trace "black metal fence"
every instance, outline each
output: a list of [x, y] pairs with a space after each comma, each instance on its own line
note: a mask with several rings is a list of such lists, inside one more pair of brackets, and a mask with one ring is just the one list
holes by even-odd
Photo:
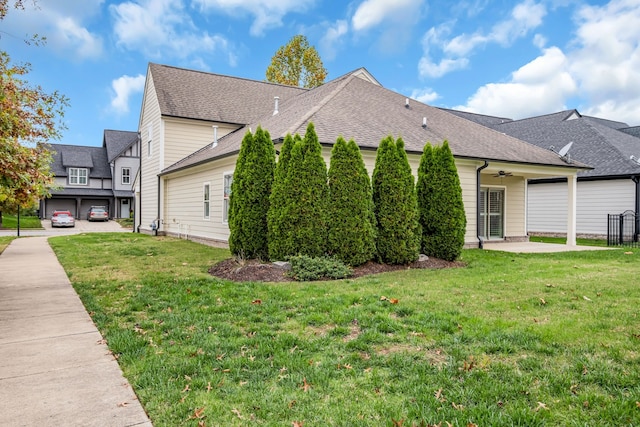
[[608, 246], [617, 246], [640, 247], [639, 239], [640, 225], [640, 217], [633, 211], [629, 210], [619, 214], [608, 214], [607, 241]]

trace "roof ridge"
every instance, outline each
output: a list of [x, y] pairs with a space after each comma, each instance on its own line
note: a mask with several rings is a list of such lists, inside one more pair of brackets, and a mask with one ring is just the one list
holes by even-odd
[[150, 62], [149, 65], [154, 65], [160, 67], [170, 68], [176, 70], [185, 71], [185, 72], [201, 74], [226, 78], [237, 80], [241, 80], [255, 83], [259, 83], [267, 85], [287, 87], [288, 88], [296, 88], [307, 91], [310, 89], [303, 87], [283, 84], [248, 78], [247, 77], [235, 76], [207, 71], [190, 69], [171, 65]]
[[[496, 125], [498, 126], [505, 125], [512, 123], [523, 122], [529, 120], [537, 120], [546, 117], [550, 117], [556, 115], [560, 115], [564, 113], [571, 112], [577, 112], [577, 110], [573, 109], [566, 109], [568, 110], [563, 110], [552, 113], [545, 114], [541, 115], [528, 117], [520, 119], [516, 119], [511, 122], [507, 122], [500, 124]], [[566, 118], [570, 116], [570, 114], [564, 118], [563, 121], [567, 119]], [[578, 114], [580, 114], [579, 111]]]
[[628, 160], [628, 154], [624, 153], [620, 147], [617, 140], [612, 140], [605, 135], [601, 130], [600, 127], [612, 132], [618, 132], [622, 138], [628, 137], [633, 138], [637, 138], [632, 135], [627, 134], [616, 129], [608, 127], [605, 125], [599, 124], [598, 122], [590, 120], [584, 120], [588, 127], [589, 127], [601, 137], [607, 145], [611, 146], [617, 153], [625, 159]]
[[[358, 78], [350, 73], [332, 81], [329, 84], [337, 83], [337, 87], [332, 90], [318, 103], [313, 106], [306, 114], [302, 115], [300, 119], [287, 129], [287, 133], [291, 133], [295, 129], [301, 126], [323, 107], [341, 91], [353, 78]], [[313, 89], [321, 88], [323, 86], [319, 86]], [[314, 91], [312, 90], [307, 93], [311, 93]], [[340, 79], [344, 79], [341, 82]]]

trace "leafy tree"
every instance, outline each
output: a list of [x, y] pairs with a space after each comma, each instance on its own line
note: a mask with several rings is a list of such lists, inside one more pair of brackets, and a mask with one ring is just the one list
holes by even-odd
[[326, 222], [328, 203], [327, 170], [322, 154], [322, 150], [316, 134], [313, 123], [309, 123], [304, 138], [293, 146], [285, 184], [286, 188], [286, 205], [284, 211], [287, 220], [286, 227], [283, 231], [286, 251], [282, 256], [306, 255], [312, 257], [320, 257], [326, 254], [327, 226]]
[[421, 233], [418, 219], [417, 200], [415, 190], [414, 181], [404, 147], [404, 141], [399, 138], [396, 143], [390, 136], [383, 139], [378, 148], [372, 181], [374, 209], [378, 229], [376, 242], [378, 259], [382, 262], [393, 264], [407, 264], [417, 260], [419, 253], [420, 237]]
[[296, 35], [285, 45], [279, 48], [272, 58], [271, 62], [266, 71], [266, 80], [269, 82], [301, 87], [310, 88], [316, 87], [323, 84], [327, 76], [327, 72], [317, 51], [313, 46], [310, 46], [305, 36], [301, 35]]
[[[47, 142], [60, 137], [64, 126], [60, 121], [64, 114], [64, 109], [68, 104], [67, 98], [57, 92], [48, 95], [40, 86], [31, 86], [24, 77], [30, 72], [30, 64], [12, 64], [9, 53], [0, 50], [0, 221], [2, 211], [12, 211], [20, 207], [31, 207], [38, 200], [49, 195], [53, 182], [53, 176], [50, 168], [52, 156], [48, 149]], [[0, 21], [4, 18], [9, 9], [8, 0], [0, 0]], [[22, 8], [22, 1], [16, 1], [13, 7]], [[44, 40], [35, 36], [32, 41]]]
[[423, 249], [427, 255], [446, 260], [452, 261], [458, 258], [463, 248], [466, 226], [466, 216], [462, 196], [462, 192], [454, 157], [451, 152], [447, 140], [441, 147], [437, 147], [432, 150], [432, 158], [430, 168], [426, 146], [421, 161], [419, 176], [419, 191], [420, 218], [423, 228], [428, 227], [428, 232], [423, 233]]
[[269, 133], [259, 126], [254, 136], [248, 131], [244, 136], [234, 172], [234, 179], [232, 184], [229, 211], [229, 225], [230, 231], [229, 244], [231, 252], [235, 255], [245, 258], [255, 258], [268, 259], [268, 235], [267, 216], [269, 208], [269, 199], [274, 178], [275, 160], [275, 151]]
[[358, 147], [352, 139], [348, 143], [340, 136], [331, 151], [331, 160], [329, 170], [329, 213], [327, 217], [329, 231], [328, 246], [329, 253], [345, 263], [352, 266], [363, 264], [372, 259], [375, 254], [375, 217], [373, 213], [373, 203], [371, 187], [371, 182]]
[[292, 149], [297, 142], [301, 142], [301, 138], [297, 133], [294, 138], [289, 134], [287, 134], [282, 145], [275, 171], [274, 180], [270, 197], [270, 206], [268, 214], [268, 239], [269, 257], [274, 260], [285, 259], [287, 254], [295, 253], [292, 241], [287, 241], [285, 231], [287, 227], [288, 220], [286, 210], [288, 197], [286, 183], [290, 162]]

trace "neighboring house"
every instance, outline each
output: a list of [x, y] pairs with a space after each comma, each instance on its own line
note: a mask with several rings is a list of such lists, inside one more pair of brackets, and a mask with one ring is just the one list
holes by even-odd
[[40, 201], [40, 214], [42, 218], [49, 218], [55, 210], [69, 210], [77, 219], [85, 219], [91, 206], [99, 205], [107, 207], [111, 217], [118, 218], [130, 216], [133, 200], [132, 184], [139, 167], [139, 145], [137, 132], [104, 130], [103, 146], [98, 147], [56, 144], [51, 144], [53, 159], [51, 169], [55, 177], [54, 184], [58, 189], [52, 191], [51, 197]]
[[[529, 178], [568, 177], [567, 191], [574, 192], [577, 173], [584, 165], [577, 163], [568, 164], [552, 151], [534, 146], [437, 108], [431, 107], [384, 88], [364, 68], [354, 71], [313, 89], [304, 89], [201, 72], [155, 64], [149, 64], [139, 124], [142, 146], [140, 175], [136, 179], [136, 227], [139, 232], [168, 234], [198, 240], [227, 241], [229, 233], [227, 221], [229, 192], [236, 160], [244, 134], [249, 130], [254, 132], [259, 125], [269, 132], [277, 151], [287, 133], [303, 135], [309, 122], [313, 122], [327, 163], [330, 158], [330, 150], [338, 137], [353, 138], [361, 148], [364, 161], [370, 173], [374, 168], [377, 144], [386, 136], [402, 137], [415, 175], [425, 143], [440, 144], [447, 139], [454, 155], [461, 183], [467, 219], [466, 244], [473, 247], [485, 240], [526, 240], [526, 183]], [[569, 209], [566, 233], [574, 234], [574, 212]], [[510, 179], [502, 179], [507, 172]]]
[[[517, 120], [486, 116], [469, 113], [447, 110], [496, 130], [543, 148], [552, 148], [557, 151], [572, 143], [568, 153], [569, 158], [592, 166], [592, 170], [583, 170], [578, 173], [577, 194], [577, 234], [586, 237], [607, 237], [607, 214], [619, 214], [629, 210], [640, 213], [640, 127], [630, 127], [625, 123], [581, 115], [577, 110], [568, 110], [546, 115]], [[565, 235], [566, 230], [567, 194], [566, 177], [557, 177], [546, 179], [530, 179], [528, 189], [528, 233], [533, 234]]]

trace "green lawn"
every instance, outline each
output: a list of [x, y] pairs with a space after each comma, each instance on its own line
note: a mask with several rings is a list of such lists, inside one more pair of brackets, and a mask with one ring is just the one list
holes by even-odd
[[50, 242], [155, 426], [432, 426], [640, 426], [640, 298], [640, 253], [621, 250], [544, 254], [512, 254], [492, 251], [464, 250], [465, 268], [429, 271], [411, 270], [336, 282], [288, 283], [234, 283], [207, 276], [208, 266], [229, 256], [227, 251], [180, 240], [117, 233], [52, 237]]
[[[20, 229], [43, 229], [41, 222], [39, 218], [35, 216], [24, 216], [20, 215]], [[16, 215], [2, 214], [2, 228], [7, 229], [17, 229], [18, 222]]]
[[2, 253], [7, 246], [11, 243], [11, 241], [15, 239], [17, 237], [11, 236], [0, 236], [0, 254], [2, 254]]

